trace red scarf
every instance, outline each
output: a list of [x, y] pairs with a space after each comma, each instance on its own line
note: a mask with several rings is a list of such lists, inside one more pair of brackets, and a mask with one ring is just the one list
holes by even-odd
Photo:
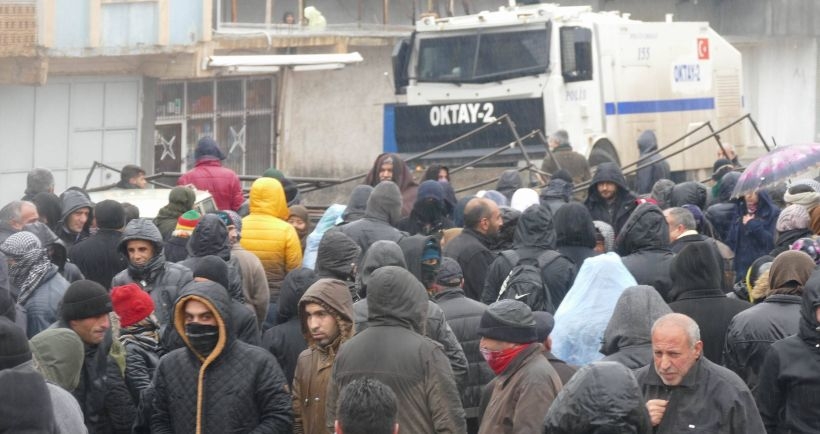
[[526, 344], [520, 345], [504, 350], [498, 351], [492, 351], [481, 348], [480, 350], [482, 355], [496, 375], [501, 374], [516, 357], [520, 353], [529, 347], [531, 344]]

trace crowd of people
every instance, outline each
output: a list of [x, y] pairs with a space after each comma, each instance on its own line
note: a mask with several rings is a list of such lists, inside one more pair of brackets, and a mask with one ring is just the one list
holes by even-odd
[[[73, 187], [56, 196], [53, 175], [43, 168], [30, 171], [24, 196], [0, 208], [0, 432], [61, 433], [481, 433], [820, 433], [820, 412], [813, 403], [820, 390], [820, 248], [820, 183], [810, 179], [733, 196], [741, 168], [734, 155], [719, 155], [709, 183], [671, 181], [668, 163], [652, 155], [658, 143], [650, 130], [637, 141], [648, 162], [632, 181], [612, 162], [592, 167], [572, 148], [566, 131], [551, 135], [541, 191], [523, 185], [519, 170], [501, 172], [496, 188], [458, 197], [446, 166], [430, 165], [418, 183], [399, 154], [379, 154], [363, 184], [354, 188], [346, 204], [334, 204], [314, 223], [295, 183], [273, 168], [252, 183], [246, 200], [237, 175], [220, 164], [225, 155], [211, 138], [199, 140], [195, 167], [170, 191], [167, 204], [153, 218], [140, 218], [138, 206], [106, 200], [93, 204], [85, 190]], [[146, 188], [144, 169], [126, 165], [117, 188]], [[211, 192], [220, 211], [200, 214], [191, 186]]]

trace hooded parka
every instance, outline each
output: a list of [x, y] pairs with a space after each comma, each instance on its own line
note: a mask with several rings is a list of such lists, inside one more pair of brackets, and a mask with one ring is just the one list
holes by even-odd
[[657, 206], [650, 203], [638, 205], [616, 238], [616, 252], [621, 255], [624, 266], [631, 272], [638, 284], [652, 286], [668, 301], [668, 294], [672, 286], [669, 273], [669, 266], [675, 256], [669, 248], [669, 232], [668, 225], [662, 212]]
[[557, 251], [572, 260], [578, 271], [586, 259], [597, 254], [594, 249], [596, 245], [596, 230], [589, 211], [580, 203], [572, 202], [563, 206], [553, 214], [553, 218], [556, 235], [555, 247]]
[[[640, 162], [636, 177], [637, 185], [636, 192], [639, 194], [646, 194], [651, 192], [655, 182], [661, 179], [671, 179], [671, 170], [668, 162], [664, 160], [662, 155], [656, 153], [652, 156]], [[647, 130], [642, 132], [637, 141], [640, 157], [643, 158], [658, 149], [656, 136], [653, 130]]]
[[[409, 216], [417, 197], [418, 185], [413, 178], [413, 174], [405, 162], [397, 154], [391, 153], [383, 153], [377, 157], [370, 171], [367, 175], [364, 183], [376, 188], [380, 182], [379, 173], [382, 165], [389, 159], [393, 166], [393, 175], [391, 180], [399, 187], [401, 198], [400, 217]], [[396, 224], [399, 218], [390, 224]]]
[[[341, 389], [354, 380], [365, 377], [377, 379], [391, 388], [397, 397], [398, 423], [407, 433], [466, 433], [466, 426], [458, 390], [451, 368], [441, 346], [423, 335], [427, 313], [428, 296], [421, 284], [405, 269], [394, 266], [385, 266], [374, 271], [368, 282], [368, 299], [370, 303], [368, 313], [369, 327], [355, 336], [341, 347], [336, 357], [328, 390], [326, 413], [326, 428], [332, 432], [336, 415], [337, 399]], [[538, 355], [546, 364], [546, 359]]]
[[[588, 190], [588, 195], [584, 204], [589, 210], [593, 220], [598, 220], [610, 224], [617, 234], [625, 223], [631, 213], [634, 209], [636, 196], [628, 189], [624, 175], [616, 163], [606, 162], [598, 165]], [[601, 197], [597, 190], [597, 184], [603, 182], [611, 182], [617, 185], [618, 189], [611, 204]]]
[[178, 218], [184, 213], [192, 209], [196, 198], [196, 193], [191, 188], [178, 186], [170, 190], [169, 197], [169, 203], [160, 209], [153, 221], [161, 233], [163, 240], [168, 240], [175, 229], [178, 222]]
[[776, 223], [780, 214], [780, 210], [765, 190], [759, 190], [757, 194], [758, 200], [757, 209], [752, 219], [743, 225], [743, 219], [748, 210], [744, 199], [737, 199], [734, 204], [735, 208], [725, 243], [735, 252], [734, 265], [736, 282], [745, 278], [747, 270], [754, 260], [761, 256], [767, 255], [774, 247], [774, 238]]
[[738, 172], [729, 172], [718, 181], [717, 190], [717, 196], [712, 198], [712, 202], [706, 209], [705, 216], [711, 223], [714, 228], [717, 237], [724, 242], [728, 241], [729, 232], [735, 211], [735, 203], [731, 201], [734, 189], [741, 174]]
[[[73, 246], [77, 243], [91, 236], [89, 230], [93, 216], [93, 204], [85, 193], [79, 190], [67, 190], [61, 195], [62, 207], [62, 212], [59, 230], [57, 234], [64, 244], [69, 253]], [[79, 233], [74, 233], [69, 230], [66, 225], [66, 221], [71, 214], [82, 208], [89, 208], [89, 213], [87, 222]]]
[[[162, 358], [155, 374], [154, 385], [156, 395], [151, 423], [152, 432], [156, 434], [177, 433], [227, 433], [231, 432], [266, 433], [290, 433], [292, 426], [291, 399], [280, 367], [267, 351], [236, 340], [230, 325], [230, 298], [224, 289], [216, 282], [192, 282], [183, 289], [174, 309], [174, 326], [187, 347], [177, 349]], [[218, 341], [209, 355], [203, 355], [196, 351], [186, 334], [185, 305], [190, 300], [200, 301], [214, 314], [218, 328]]]
[[653, 362], [653, 352], [651, 342], [651, 328], [655, 321], [662, 316], [672, 312], [669, 307], [651, 286], [640, 285], [625, 289], [619, 298], [603, 336], [603, 341], [600, 352], [606, 356], [601, 360], [618, 362], [630, 369], [637, 369]]
[[360, 247], [361, 251], [356, 262], [360, 270], [364, 255], [373, 243], [380, 240], [385, 240], [397, 242], [405, 235], [395, 227], [401, 218], [401, 194], [397, 185], [389, 180], [377, 184], [368, 198], [364, 217], [356, 221], [340, 226], [334, 230], [339, 230], [353, 240]]
[[[325, 426], [325, 415], [327, 391], [335, 358], [342, 344], [352, 338], [354, 334], [353, 311], [353, 302], [346, 284], [337, 279], [322, 279], [310, 286], [299, 302], [299, 314], [303, 336], [308, 343], [308, 348], [300, 354], [297, 362], [293, 385], [294, 434], [323, 434], [327, 432]], [[326, 312], [334, 317], [340, 334], [325, 347], [314, 340], [307, 324], [306, 306], [311, 303], [320, 304]]]

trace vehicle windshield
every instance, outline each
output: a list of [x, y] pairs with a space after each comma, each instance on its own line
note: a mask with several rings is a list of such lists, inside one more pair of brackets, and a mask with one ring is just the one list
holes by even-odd
[[546, 26], [522, 30], [496, 29], [464, 35], [427, 37], [419, 35], [416, 79], [421, 82], [482, 83], [536, 74], [546, 72], [549, 65], [549, 22]]

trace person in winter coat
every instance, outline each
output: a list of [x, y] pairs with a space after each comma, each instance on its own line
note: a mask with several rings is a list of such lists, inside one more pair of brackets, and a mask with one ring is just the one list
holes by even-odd
[[299, 237], [303, 253], [305, 249], [307, 236], [310, 234], [313, 229], [313, 225], [310, 218], [307, 208], [301, 205], [293, 205], [288, 208], [288, 214], [287, 222], [293, 226]]
[[606, 356], [601, 360], [617, 362], [632, 370], [640, 368], [652, 362], [651, 328], [656, 320], [672, 311], [653, 287], [645, 285], [639, 285], [625, 289], [619, 298], [604, 334], [600, 352]]
[[348, 288], [343, 282], [335, 279], [321, 279], [307, 289], [299, 302], [299, 314], [302, 332], [309, 347], [301, 353], [298, 358], [293, 384], [294, 434], [325, 434], [327, 388], [336, 356], [342, 344], [354, 337], [354, 330], [352, 302]]
[[478, 413], [482, 389], [487, 384], [494, 378], [494, 374], [485, 361], [479, 349], [480, 336], [476, 333], [482, 316], [488, 307], [484, 304], [466, 297], [462, 289], [463, 281], [463, 275], [460, 267], [456, 261], [451, 258], [444, 257], [432, 287], [432, 299], [442, 310], [449, 326], [453, 331], [464, 351], [468, 364], [467, 380], [461, 389], [461, 400], [464, 410], [469, 434], [477, 432], [479, 423]]
[[657, 290], [665, 300], [669, 300], [669, 293], [673, 283], [670, 279], [669, 268], [672, 261], [675, 256], [669, 248], [669, 228], [663, 213], [657, 206], [650, 203], [645, 203], [638, 206], [623, 227], [616, 240], [616, 252], [621, 255], [624, 266], [631, 272], [638, 284], [651, 286]]
[[226, 225], [220, 217], [215, 214], [205, 214], [194, 229], [187, 244], [188, 258], [178, 263], [193, 271], [199, 267], [203, 259], [208, 256], [216, 256], [227, 264], [228, 276], [223, 276], [229, 284], [225, 287], [233, 299], [241, 303], [245, 302], [244, 297], [242, 277], [238, 260], [231, 255], [231, 249], [228, 238], [228, 230]]
[[670, 266], [670, 275], [674, 284], [669, 294], [669, 307], [675, 312], [684, 314], [696, 321], [703, 335], [703, 352], [706, 358], [722, 364], [722, 356], [727, 330], [730, 322], [735, 315], [752, 306], [748, 302], [726, 297], [720, 288], [721, 280], [720, 272], [710, 242], [695, 242], [688, 245], [674, 258]]
[[637, 181], [636, 192], [639, 194], [645, 194], [650, 193], [655, 182], [661, 179], [667, 179], [671, 178], [671, 172], [669, 164], [660, 154], [648, 155], [658, 150], [656, 135], [653, 130], [646, 130], [641, 133], [637, 140], [637, 144], [639, 149], [640, 158], [647, 158], [639, 163], [639, 167], [637, 171]]
[[661, 179], [655, 182], [649, 195], [649, 198], [655, 200], [656, 204], [663, 210], [670, 207], [670, 200], [673, 189], [677, 184], [668, 179]]
[[520, 301], [512, 300], [501, 300], [489, 306], [481, 318], [478, 333], [481, 337], [480, 344], [481, 353], [496, 376], [487, 387], [489, 396], [481, 400], [486, 403], [480, 422], [479, 434], [535, 433], [540, 431], [545, 415], [562, 387], [561, 381], [556, 372], [542, 354], [544, 347], [537, 340], [535, 320], [529, 307]]
[[110, 288], [113, 277], [127, 267], [127, 258], [117, 249], [125, 222], [125, 213], [120, 203], [112, 200], [105, 200], [98, 203], [95, 208], [95, 216], [98, 228], [97, 232], [81, 242], [76, 244], [71, 250], [69, 258], [80, 270], [86, 279], [93, 280], [106, 288]]
[[729, 235], [729, 230], [732, 224], [736, 206], [732, 200], [732, 194], [740, 176], [740, 172], [729, 172], [723, 176], [721, 180], [716, 184], [717, 190], [717, 195], [713, 197], [711, 204], [706, 209], [705, 216], [712, 224], [721, 242], [727, 242]]
[[347, 204], [341, 216], [341, 224], [347, 224], [360, 219], [364, 217], [368, 200], [374, 189], [374, 187], [367, 185], [356, 185], [350, 195]]
[[413, 174], [407, 165], [397, 154], [391, 153], [383, 153], [378, 156], [374, 162], [373, 166], [367, 175], [364, 183], [375, 188], [380, 183], [386, 181], [390, 181], [396, 184], [399, 188], [401, 195], [401, 205], [400, 216], [403, 217], [410, 215], [417, 196], [418, 185], [413, 178]]
[[196, 164], [194, 168], [181, 176], [177, 182], [178, 186], [194, 185], [197, 189], [208, 191], [213, 197], [218, 209], [238, 210], [244, 200], [241, 182], [233, 170], [223, 167], [221, 163], [226, 157], [213, 138], [209, 137], [203, 137], [198, 142], [194, 154]]
[[735, 315], [729, 324], [723, 354], [723, 365], [732, 370], [745, 381], [754, 394], [757, 390], [760, 372], [765, 356], [774, 342], [799, 332], [799, 325], [801, 297], [806, 283], [810, 277], [815, 266], [814, 261], [805, 253], [798, 251], [787, 251], [776, 257], [769, 272], [770, 289], [764, 301]]
[[32, 233], [23, 231], [12, 235], [0, 245], [0, 250], [6, 257], [9, 262], [8, 270], [10, 281], [19, 292], [17, 296], [17, 303], [25, 308], [27, 322], [26, 331], [27, 337], [32, 337], [48, 327], [58, 319], [59, 304], [70, 284], [58, 273], [58, 267], [50, 262], [45, 249], [41, 247], [39, 239]]
[[497, 183], [495, 190], [506, 198], [506, 204], [509, 204], [515, 191], [522, 187], [520, 172], [514, 169], [509, 169], [502, 172]]
[[539, 311], [534, 311], [533, 314], [536, 324], [536, 328], [537, 342], [541, 343], [544, 347], [544, 351], [542, 353], [559, 376], [562, 384], [567, 384], [578, 369], [576, 366], [568, 364], [563, 360], [552, 354], [552, 341], [550, 334], [555, 325], [555, 321], [553, 315], [547, 312]]
[[679, 433], [696, 430], [704, 432], [726, 434], [738, 433], [761, 434], [765, 431], [752, 395], [744, 383], [733, 372], [714, 363], [702, 356], [703, 344], [700, 340], [700, 330], [694, 320], [684, 315], [675, 313], [662, 316], [652, 327], [653, 363], [634, 372], [647, 406], [653, 430], [656, 434]]
[[55, 411], [47, 384], [41, 375], [32, 367], [31, 360], [32, 356], [23, 330], [6, 318], [0, 318], [0, 431], [11, 433], [57, 433], [58, 422], [55, 418]]
[[406, 235], [395, 227], [401, 218], [401, 196], [398, 186], [391, 181], [383, 181], [374, 188], [367, 201], [367, 205], [364, 217], [354, 222], [339, 226], [335, 229], [340, 231], [355, 241], [362, 251], [356, 261], [358, 267], [361, 268], [362, 260], [368, 249], [374, 242], [381, 240], [397, 241]]
[[[521, 259], [536, 259], [550, 251], [555, 251], [556, 233], [554, 227], [552, 217], [549, 210], [539, 205], [533, 205], [523, 213], [517, 224], [514, 241], [514, 250], [502, 252], [493, 262], [487, 272], [481, 299], [486, 304], [491, 304], [497, 300], [500, 288], [510, 272]], [[560, 255], [546, 263], [541, 270], [542, 281], [549, 290], [550, 299], [553, 309], [557, 308], [572, 285], [574, 281], [577, 269], [571, 259]]]
[[616, 234], [620, 232], [622, 227], [634, 209], [636, 196], [628, 188], [623, 173], [616, 163], [606, 162], [598, 165], [588, 190], [588, 196], [584, 203], [594, 220], [602, 221], [611, 225]]
[[106, 289], [95, 282], [88, 280], [79, 280], [71, 284], [64, 295], [61, 306], [61, 316], [55, 327], [69, 329], [80, 337], [84, 345], [84, 359], [78, 387], [71, 392], [82, 408], [85, 424], [90, 434], [105, 433], [129, 433], [135, 419], [136, 409], [125, 382], [119, 366], [112, 356], [113, 339], [109, 314], [112, 310], [111, 298]]
[[271, 301], [268, 312], [265, 328], [273, 324], [275, 318], [270, 317], [278, 310], [276, 304], [282, 282], [287, 273], [301, 265], [302, 257], [302, 251], [298, 236], [294, 228], [284, 220], [288, 217], [287, 204], [282, 186], [275, 178], [258, 178], [252, 185], [250, 193], [250, 214], [242, 219], [243, 235], [240, 241], [243, 248], [257, 256], [262, 263], [267, 277]]
[[579, 271], [586, 259], [597, 254], [595, 250], [596, 242], [596, 233], [594, 223], [588, 210], [582, 204], [573, 202], [563, 206], [552, 215], [556, 234], [555, 250], [570, 259]]
[[162, 250], [163, 246], [161, 236], [156, 226], [148, 220], [139, 219], [130, 221], [125, 227], [117, 250], [128, 258], [128, 266], [112, 279], [111, 287], [125, 285], [129, 283], [139, 283], [142, 288], [151, 295], [155, 305], [155, 312], [161, 327], [165, 327], [171, 323], [171, 311], [180, 289], [193, 279], [191, 270], [183, 266], [166, 261]]
[[196, 199], [196, 194], [192, 188], [178, 186], [171, 189], [169, 193], [169, 203], [160, 209], [153, 222], [159, 230], [163, 240], [168, 240], [178, 224], [178, 219], [186, 212], [192, 209]]
[[447, 359], [441, 347], [422, 335], [425, 325], [428, 308], [428, 296], [421, 284], [405, 269], [394, 266], [385, 266], [374, 271], [368, 282], [368, 299], [370, 303], [368, 312], [369, 328], [359, 333], [343, 345], [337, 354], [328, 389], [326, 405], [326, 428], [332, 432], [335, 424], [339, 391], [354, 380], [365, 377], [377, 379], [391, 388], [397, 396], [399, 412], [398, 423], [407, 433], [462, 433], [466, 431], [464, 416], [455, 380]]
[[315, 267], [316, 273], [319, 278], [328, 278], [337, 279], [344, 282], [348, 287], [354, 302], [360, 299], [356, 286], [356, 280], [357, 274], [356, 261], [360, 254], [361, 249], [355, 242], [346, 235], [340, 231], [330, 231], [322, 237], [319, 247]]
[[57, 432], [61, 434], [87, 434], [88, 430], [84, 423], [82, 410], [77, 401], [71, 393], [79, 384], [84, 358], [84, 345], [79, 336], [71, 330], [59, 328], [45, 330], [32, 338], [28, 343], [31, 350], [33, 365], [46, 381], [54, 411], [54, 417], [57, 427]]
[[30, 201], [36, 205], [38, 220], [44, 223], [55, 233], [59, 231], [59, 223], [62, 213], [62, 203], [58, 196], [53, 193], [47, 192], [42, 192], [34, 196]]
[[[542, 163], [541, 170], [548, 173], [552, 174], [554, 179], [556, 173], [562, 169], [568, 172], [571, 177], [571, 183], [577, 185], [590, 181], [591, 173], [589, 164], [585, 156], [573, 150], [566, 130], [556, 130], [550, 137], [548, 141], [548, 145], [552, 155], [546, 155]], [[575, 195], [575, 200], [583, 202], [586, 197], [585, 192], [580, 192]]]
[[331, 204], [325, 211], [313, 231], [308, 236], [306, 242], [306, 247], [303, 256], [302, 267], [310, 268], [312, 269], [316, 267], [317, 256], [319, 247], [325, 233], [337, 225], [337, 222], [341, 221], [341, 216], [346, 209], [345, 205], [337, 204]]
[[417, 197], [409, 216], [403, 218], [396, 224], [396, 228], [411, 235], [419, 234], [424, 235], [435, 235], [442, 231], [453, 227], [453, 224], [447, 216], [447, 206], [445, 202], [444, 188], [436, 181], [423, 181], [419, 187]]
[[797, 334], [785, 338], [772, 343], [760, 370], [759, 384], [755, 395], [766, 430], [770, 433], [812, 433], [820, 431], [820, 411], [816, 404], [816, 397], [820, 389], [820, 371], [816, 368], [820, 362], [820, 353], [816, 350], [820, 344], [820, 316], [817, 309], [820, 304], [820, 275], [814, 273], [805, 284], [802, 296]]
[[769, 254], [774, 257], [785, 251], [789, 250], [791, 245], [800, 238], [808, 237], [812, 237], [812, 232], [809, 228], [810, 220], [809, 214], [803, 206], [797, 205], [790, 205], [781, 211], [776, 224], [775, 246]]
[[674, 185], [670, 194], [668, 206], [671, 207], [681, 207], [687, 204], [695, 205], [701, 209], [705, 209], [707, 205], [708, 194], [706, 186], [701, 183], [694, 181], [689, 181]]
[[547, 414], [544, 423], [543, 434], [594, 434], [602, 432], [610, 432], [644, 434], [652, 434], [652, 428], [640, 388], [631, 370], [618, 363], [605, 361], [599, 361], [582, 367], [563, 388], [554, 401]]
[[465, 280], [464, 287], [465, 295], [469, 298], [480, 301], [486, 277], [487, 270], [494, 260], [496, 255], [490, 250], [496, 236], [500, 231], [502, 223], [500, 210], [494, 202], [481, 198], [474, 198], [468, 202], [464, 209], [464, 222], [465, 226], [462, 232], [446, 244], [441, 255], [456, 259], [463, 271]]
[[279, 311], [276, 318], [277, 324], [264, 332], [262, 343], [262, 347], [268, 350], [277, 360], [283, 371], [287, 384], [292, 384], [299, 354], [307, 348], [307, 342], [302, 332], [298, 305], [301, 298], [308, 288], [319, 279], [312, 269], [298, 268], [288, 273], [283, 283], [278, 304]]
[[61, 196], [62, 208], [61, 222], [57, 234], [64, 243], [69, 253], [74, 245], [90, 236], [90, 226], [93, 219], [93, 204], [90, 200], [85, 192], [77, 189], [73, 190], [69, 189], [64, 192]]
[[564, 205], [570, 202], [574, 185], [570, 176], [564, 169], [554, 173], [546, 185], [541, 191], [539, 197], [541, 205], [549, 208], [553, 215]]
[[[377, 241], [371, 248], [365, 258], [359, 280], [361, 300], [353, 304], [356, 326], [356, 333], [362, 332], [370, 326], [368, 301], [367, 297], [370, 279], [375, 271], [386, 266], [396, 266], [408, 270], [404, 252], [396, 243], [389, 241]], [[445, 319], [442, 309], [433, 302], [428, 300], [424, 323], [423, 334], [441, 345], [449, 361], [457, 384], [463, 385], [467, 376], [468, 366], [467, 359], [457, 338]], [[414, 278], [421, 283], [417, 277], [411, 273]]]
[[230, 298], [224, 289], [216, 282], [193, 282], [183, 290], [174, 307], [173, 326], [184, 341], [185, 347], [177, 349], [162, 358], [156, 371], [153, 384], [155, 389], [154, 412], [151, 418], [151, 430], [156, 434], [187, 432], [217, 433], [246, 432], [290, 433], [292, 428], [291, 399], [280, 367], [267, 351], [237, 340], [232, 329]]
[[78, 280], [85, 279], [84, 275], [76, 265], [69, 261], [68, 257], [68, 253], [63, 243], [51, 229], [43, 223], [37, 221], [24, 226], [23, 230], [34, 234], [40, 240], [42, 247], [46, 249], [50, 261], [58, 267], [58, 271], [69, 283]]
[[412, 273], [422, 284], [428, 292], [432, 292], [432, 286], [435, 281], [435, 277], [440, 267], [442, 258], [440, 245], [436, 236], [415, 235], [404, 238], [398, 242], [399, 246], [402, 250], [405, 259], [406, 269]]
[[33, 203], [26, 201], [12, 201], [3, 206], [0, 210], [0, 243], [6, 240], [9, 236], [22, 230], [25, 225], [30, 223], [37, 222], [39, 217], [38, 211], [36, 207]]
[[202, 217], [198, 211], [194, 210], [189, 210], [184, 213], [177, 219], [177, 223], [175, 228], [168, 238], [163, 242], [163, 251], [167, 261], [176, 263], [184, 261], [189, 256], [188, 247], [188, 243], [194, 230]]
[[774, 247], [774, 234], [780, 210], [772, 201], [766, 191], [760, 190], [745, 195], [735, 203], [735, 211], [730, 226], [726, 243], [735, 253], [734, 263], [735, 265], [736, 281], [740, 281], [753, 261], [759, 257], [768, 254]]

